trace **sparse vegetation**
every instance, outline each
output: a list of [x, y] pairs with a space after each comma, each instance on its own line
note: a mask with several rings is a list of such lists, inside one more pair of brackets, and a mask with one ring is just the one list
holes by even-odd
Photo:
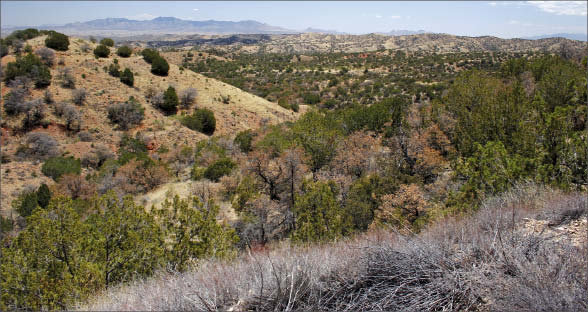
[[42, 159], [48, 157], [56, 156], [59, 152], [59, 143], [51, 136], [45, 133], [37, 132], [29, 133], [26, 140], [27, 146], [21, 150], [25, 152], [25, 156], [31, 156], [38, 159]]

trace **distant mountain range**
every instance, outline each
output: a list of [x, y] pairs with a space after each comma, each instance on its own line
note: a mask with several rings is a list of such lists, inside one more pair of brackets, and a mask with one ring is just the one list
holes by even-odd
[[[347, 35], [348, 33], [331, 30], [326, 30], [314, 28], [307, 28], [303, 30], [294, 30], [267, 24], [252, 20], [240, 21], [218, 21], [214, 20], [200, 21], [184, 20], [173, 17], [158, 17], [151, 20], [134, 20], [123, 18], [112, 18], [98, 19], [85, 22], [78, 22], [61, 25], [48, 25], [32, 26], [35, 28], [55, 30], [70, 35], [90, 36], [88, 35], [122, 37], [146, 35], [186, 35], [190, 34], [211, 35], [256, 34], [287, 34], [310, 33], [337, 35]], [[523, 38], [532, 40], [556, 37], [562, 37], [567, 39], [587, 41], [587, 34], [579, 34], [559, 33], [561, 34], [545, 35]], [[429, 33], [423, 30], [392, 30], [388, 32], [380, 32], [376, 34], [388, 36], [394, 36], [415, 35]], [[7, 35], [15, 30], [29, 28], [30, 26], [24, 26], [18, 27], [2, 26], [2, 35]]]
[[[151, 20], [132, 20], [124, 18], [110, 18], [100, 19], [83, 22], [70, 23], [59, 26], [52, 26], [49, 28], [70, 35], [124, 35], [157, 34], [192, 34], [196, 33], [201, 34], [271, 34], [297, 33], [299, 32], [250, 20], [234, 22], [232, 21], [217, 21], [213, 20], [203, 21], [198, 21], [184, 20], [173, 17], [158, 17]], [[2, 32], [10, 32], [17, 29], [22, 29], [27, 27], [9, 28], [3, 27]]]
[[[30, 27], [55, 30], [70, 35], [77, 35], [120, 36], [152, 35], [163, 34], [190, 34], [213, 35], [248, 34], [282, 34], [313, 33], [337, 35], [344, 35], [348, 33], [332, 30], [326, 30], [314, 28], [307, 28], [303, 30], [295, 30], [271, 25], [252, 20], [240, 21], [236, 22], [230, 21], [218, 21], [214, 20], [200, 21], [183, 20], [175, 17], [158, 17], [151, 20], [134, 20], [123, 18], [111, 18], [99, 19], [83, 22], [78, 22], [59, 25], [21, 26], [22, 27], [8, 26], [2, 26], [2, 34], [6, 35], [15, 30], [28, 28]], [[422, 30], [417, 31], [403, 30], [394, 30], [387, 33], [381, 34], [394, 36], [401, 35], [408, 35], [424, 33]]]
[[384, 33], [377, 33], [380, 34], [388, 36], [397, 36], [412, 35], [428, 33], [426, 31], [422, 30], [415, 31], [407, 30], [392, 30], [392, 31]]
[[522, 39], [526, 39], [535, 40], [549, 38], [560, 37], [573, 40], [586, 41], [588, 41], [588, 34], [584, 34], [562, 33], [558, 33], [556, 34], [546, 35], [542, 35], [530, 37], [526, 37]]

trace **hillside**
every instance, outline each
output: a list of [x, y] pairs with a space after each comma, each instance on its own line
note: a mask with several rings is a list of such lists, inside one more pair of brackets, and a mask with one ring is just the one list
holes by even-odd
[[[192, 145], [208, 136], [182, 126], [178, 120], [164, 115], [145, 101], [145, 93], [148, 88], [163, 90], [172, 84], [178, 91], [191, 87], [197, 89], [196, 107], [212, 109], [216, 118], [216, 130], [213, 136], [233, 136], [239, 131], [258, 128], [262, 125], [279, 123], [297, 118], [298, 114], [232, 86], [187, 70], [181, 71], [172, 61], [167, 78], [150, 74], [150, 66], [138, 54], [127, 58], [118, 57], [114, 52], [107, 58], [96, 59], [92, 52], [97, 44], [71, 37], [69, 51], [56, 53], [56, 58], [63, 65], [57, 64], [51, 68], [52, 82], [48, 89], [53, 95], [55, 102], [71, 102], [71, 90], [62, 87], [58, 78], [60, 69], [70, 67], [76, 82], [76, 89], [86, 89], [87, 95], [85, 103], [80, 109], [82, 122], [80, 132], [91, 133], [92, 140], [86, 142], [80, 141], [77, 135], [68, 133], [63, 126], [63, 121], [49, 113], [46, 119], [51, 123], [45, 128], [39, 126], [30, 132], [47, 133], [55, 137], [65, 152], [79, 159], [95, 142], [107, 145], [112, 151], [116, 151], [122, 133], [108, 119], [107, 109], [110, 104], [126, 101], [131, 95], [139, 100], [145, 109], [145, 117], [140, 126], [130, 130], [129, 134], [134, 135], [137, 131], [150, 138], [152, 151], [162, 146]], [[51, 181], [40, 172], [41, 163], [33, 161], [13, 161], [2, 165], [2, 215], [6, 216], [10, 215], [10, 203], [27, 186], [37, 186], [41, 183]], [[2, 154], [8, 158], [13, 158], [19, 147], [25, 143], [25, 133], [19, 130], [21, 118], [5, 118], [2, 127]], [[111, 76], [102, 68], [111, 64], [116, 57], [122, 68], [129, 67], [135, 74], [135, 83], [132, 89], [120, 82], [118, 78]], [[46, 35], [26, 41], [35, 50], [43, 46]], [[31, 98], [42, 98], [44, 90], [32, 89]], [[14, 56], [10, 54], [2, 58], [2, 67], [14, 60]], [[9, 87], [2, 87], [3, 99], [11, 91]], [[222, 102], [222, 97], [230, 97], [228, 105]], [[81, 50], [84, 44], [90, 48], [86, 53]]]
[[187, 36], [181, 40], [147, 41], [147, 45], [154, 46], [164, 45], [175, 47], [199, 45], [236, 52], [255, 53], [341, 53], [375, 51], [384, 49], [417, 52], [456, 53], [457, 52], [526, 52], [530, 51], [551, 52], [558, 52], [564, 45], [571, 50], [580, 51], [586, 49], [588, 43], [560, 38], [551, 38], [535, 40], [515, 39], [503, 39], [489, 36], [479, 37], [469, 37], [444, 34], [423, 34], [392, 36], [378, 34], [358, 35], [339, 35], [315, 33], [303, 33], [301, 34], [267, 35], [257, 35], [257, 42], [252, 44], [238, 42], [234, 43], [227, 43], [221, 40], [229, 36], [215, 36], [216, 41], [206, 42], [206, 38], [197, 35]]
[[585, 194], [567, 194], [533, 186], [525, 186], [486, 201], [480, 211], [473, 216], [460, 219], [447, 219], [416, 236], [406, 236], [386, 231], [376, 231], [351, 239], [320, 245], [296, 246], [283, 244], [272, 250], [252, 251], [229, 263], [211, 260], [190, 271], [182, 273], [161, 272], [153, 278], [132, 282], [106, 291], [76, 308], [82, 310], [139, 311], [143, 310], [274, 311], [278, 310], [351, 311], [440, 311], [581, 311], [587, 306], [588, 277], [586, 272], [588, 245], [586, 234], [588, 208]]

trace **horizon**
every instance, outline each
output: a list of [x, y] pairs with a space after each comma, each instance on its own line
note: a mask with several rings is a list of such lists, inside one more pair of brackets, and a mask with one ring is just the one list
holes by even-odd
[[[253, 21], [294, 31], [303, 31], [309, 28], [353, 34], [385, 33], [397, 30], [417, 31], [422, 30], [429, 33], [443, 33], [461, 36], [493, 36], [501, 38], [518, 38], [560, 34], [586, 34], [587, 23], [586, 19], [587, 1], [563, 1], [558, 2], [538, 1], [482, 2], [336, 2], [264, 2], [254, 1], [232, 2], [174, 2], [170, 3], [150, 2], [145, 3], [131, 2], [78, 1], [66, 2], [27, 2], [1, 1], [2, 28], [65, 26], [65, 24], [111, 18], [125, 18], [131, 20], [150, 20], [160, 17], [171, 17], [191, 21], [226, 21], [230, 22]], [[348, 23], [354, 19], [357, 23]], [[328, 16], [321, 12], [329, 12]]]

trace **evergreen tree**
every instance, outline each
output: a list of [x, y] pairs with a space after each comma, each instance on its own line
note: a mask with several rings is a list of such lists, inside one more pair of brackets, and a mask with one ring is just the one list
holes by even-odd
[[234, 246], [239, 239], [231, 227], [219, 223], [216, 219], [219, 208], [213, 201], [203, 203], [195, 197], [191, 200], [182, 200], [176, 195], [172, 201], [166, 200], [156, 212], [162, 222], [168, 243], [166, 251], [168, 262], [175, 270], [184, 271], [196, 260], [208, 257], [223, 258], [235, 256]]
[[129, 86], [129, 87], [133, 87], [134, 83], [134, 76], [132, 72], [129, 68], [125, 68], [125, 69], [120, 75], [120, 81], [125, 84]]
[[143, 207], [136, 205], [131, 197], [126, 197], [121, 200], [114, 194], [110, 193], [94, 201], [90, 216], [86, 221], [91, 234], [90, 243], [87, 247], [87, 253], [92, 255], [101, 275], [100, 280], [106, 288], [117, 283], [127, 281], [136, 276], [148, 276], [164, 264], [163, 247], [163, 238], [153, 216], [147, 213]]
[[51, 192], [48, 187], [44, 182], [43, 184], [41, 184], [37, 192], [37, 199], [39, 206], [46, 209], [50, 201], [52, 195]]
[[305, 181], [302, 187], [302, 194], [296, 197], [295, 207], [296, 221], [296, 228], [293, 234], [292, 238], [297, 241], [307, 242], [312, 241], [327, 241], [337, 238], [345, 233], [345, 226], [348, 221], [346, 216], [335, 199], [336, 193], [334, 183], [314, 182]]
[[179, 104], [179, 102], [177, 94], [174, 88], [170, 86], [169, 86], [167, 90], [164, 92], [164, 96], [163, 101], [159, 107], [165, 114], [169, 115], [174, 114], [177, 112], [177, 108]]
[[162, 57], [158, 56], [153, 59], [152, 63], [151, 72], [156, 75], [161, 76], [167, 76], [168, 74], [169, 69], [169, 65], [167, 61]]

